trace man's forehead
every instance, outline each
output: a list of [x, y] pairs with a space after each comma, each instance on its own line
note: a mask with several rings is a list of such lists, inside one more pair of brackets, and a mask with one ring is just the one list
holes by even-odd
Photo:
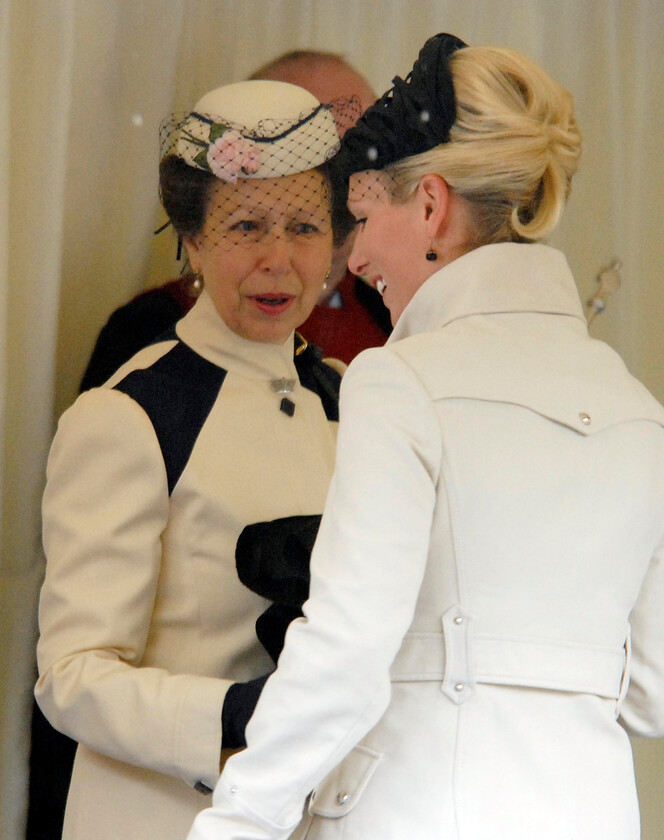
[[329, 103], [335, 100], [353, 97], [359, 99], [361, 112], [375, 102], [376, 96], [366, 80], [358, 73], [351, 68], [335, 60], [318, 59], [306, 61], [294, 61], [282, 66], [272, 74], [272, 78], [298, 85], [306, 89], [322, 103]]
[[307, 89], [322, 102], [330, 102], [337, 99], [355, 97], [359, 100], [362, 112], [375, 102], [376, 96], [363, 78], [351, 70], [342, 66], [331, 69], [320, 65], [313, 68], [308, 77], [303, 73], [299, 84]]

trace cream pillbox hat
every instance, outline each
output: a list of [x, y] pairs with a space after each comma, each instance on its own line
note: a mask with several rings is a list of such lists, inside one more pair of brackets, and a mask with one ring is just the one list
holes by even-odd
[[180, 118], [172, 117], [162, 125], [162, 157], [173, 153], [193, 167], [210, 172], [225, 181], [235, 183], [238, 178], [271, 178], [292, 175], [315, 168], [336, 154], [339, 148], [339, 139], [334, 119], [329, 107], [322, 104], [306, 90], [290, 83], [268, 80], [248, 80], [220, 87], [204, 95], [192, 111]]

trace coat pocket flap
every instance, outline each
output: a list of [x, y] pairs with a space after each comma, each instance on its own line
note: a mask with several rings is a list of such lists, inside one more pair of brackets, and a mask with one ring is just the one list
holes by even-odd
[[311, 795], [308, 808], [310, 814], [331, 818], [344, 817], [356, 804], [382, 758], [382, 754], [358, 744], [349, 754], [320, 784]]

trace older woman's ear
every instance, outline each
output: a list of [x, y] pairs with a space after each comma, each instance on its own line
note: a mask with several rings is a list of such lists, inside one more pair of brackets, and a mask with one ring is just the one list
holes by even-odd
[[186, 251], [189, 263], [194, 273], [199, 274], [201, 273], [201, 262], [199, 254], [200, 249], [199, 244], [195, 236], [184, 236], [182, 240]]

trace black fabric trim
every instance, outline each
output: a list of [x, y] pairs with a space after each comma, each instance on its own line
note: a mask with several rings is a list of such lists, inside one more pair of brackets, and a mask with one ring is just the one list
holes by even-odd
[[308, 598], [310, 579], [310, 558], [321, 520], [319, 515], [296, 515], [265, 522], [255, 523], [245, 526], [238, 539], [235, 554], [238, 577], [244, 585], [257, 594], [273, 602], [256, 620], [256, 631], [258, 639], [276, 664], [283, 648], [285, 635], [291, 621], [302, 615], [301, 607]]
[[80, 385], [80, 392], [102, 385], [126, 362], [146, 346], [160, 339], [163, 332], [170, 329], [175, 337], [172, 325], [185, 314], [178, 300], [163, 288], [149, 290], [113, 312], [105, 325], [100, 332]]
[[[301, 113], [296, 123], [284, 118], [283, 123], [290, 123], [287, 128], [278, 134], [258, 134], [255, 130], [250, 131], [243, 125], [218, 118], [212, 119], [210, 116], [194, 111], [188, 117], [193, 117], [210, 126], [221, 123], [236, 129], [246, 138], [258, 143], [270, 144], [287, 137], [312, 120], [322, 110], [331, 110], [328, 105], [320, 104], [310, 111]], [[204, 148], [209, 146], [209, 143], [195, 138], [188, 133], [187, 139], [193, 143]]]
[[226, 693], [222, 709], [222, 749], [236, 749], [246, 747], [245, 729], [254, 711], [263, 688], [270, 674], [266, 674], [249, 682], [232, 684]]
[[123, 392], [136, 401], [147, 414], [154, 428], [164, 459], [170, 496], [188, 461], [199, 434], [216, 400], [227, 373], [225, 369], [220, 368], [202, 357], [180, 340], [176, 345], [149, 368], [133, 371], [115, 385], [113, 389]]
[[[295, 355], [294, 360], [299, 379], [302, 386], [318, 395], [328, 420], [339, 422], [339, 412], [338, 405], [341, 380], [341, 374], [322, 361], [322, 351], [316, 345], [308, 344], [303, 351]], [[296, 335], [296, 352], [300, 340]]]
[[[176, 331], [176, 323], [171, 323], [162, 330], [149, 341], [145, 346], [151, 346], [158, 343], [171, 340], [180, 341]], [[194, 351], [189, 348], [193, 354]]]

